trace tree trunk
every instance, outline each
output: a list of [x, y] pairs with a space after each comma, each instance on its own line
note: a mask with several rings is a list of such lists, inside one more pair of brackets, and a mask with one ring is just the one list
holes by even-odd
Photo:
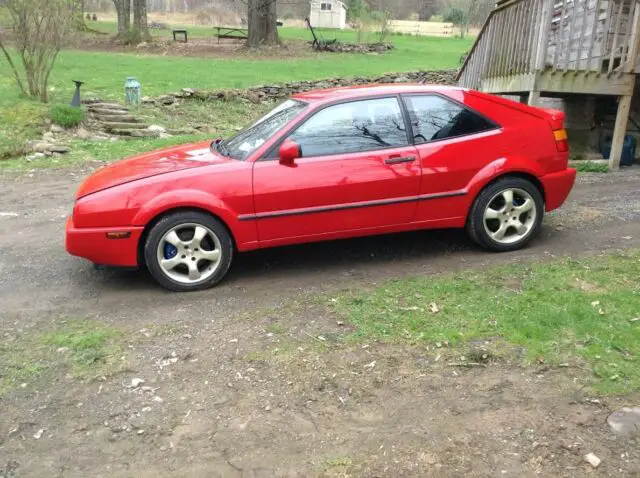
[[122, 2], [123, 6], [123, 12], [124, 20], [123, 18], [124, 27], [124, 31], [125, 33], [129, 33], [131, 29], [131, 0], [119, 0]]
[[118, 38], [124, 38], [128, 36], [130, 29], [130, 0], [113, 0], [114, 5], [116, 10], [118, 22]]
[[276, 0], [249, 0], [248, 5], [248, 46], [256, 48], [266, 45], [279, 45], [277, 26]]
[[148, 28], [146, 0], [134, 0], [134, 10], [133, 14], [134, 18], [134, 28], [132, 41], [135, 43], [139, 43], [142, 41], [150, 41], [151, 39]]

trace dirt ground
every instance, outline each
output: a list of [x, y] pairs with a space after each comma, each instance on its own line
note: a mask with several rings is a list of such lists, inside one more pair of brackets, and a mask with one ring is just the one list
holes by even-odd
[[[346, 327], [324, 304], [337, 291], [371, 286], [393, 277], [434, 274], [513, 261], [522, 261], [640, 247], [640, 169], [607, 175], [582, 175], [566, 206], [547, 218], [542, 236], [527, 250], [505, 255], [488, 254], [473, 247], [460, 231], [424, 232], [277, 249], [240, 255], [227, 280], [214, 290], [191, 294], [172, 294], [159, 289], [144, 272], [97, 271], [84, 261], [67, 256], [63, 249], [64, 218], [71, 210], [73, 193], [84, 172], [3, 173], [0, 177], [0, 333], [6, 343], [48, 329], [69, 319], [92, 320], [123, 331], [122, 368], [93, 380], [80, 380], [67, 373], [29, 381], [0, 397], [0, 477], [152, 477], [463, 476], [639, 476], [640, 452], [636, 443], [613, 436], [605, 422], [609, 412], [625, 404], [637, 404], [640, 396], [604, 399], [589, 395], [582, 368], [521, 367], [518, 351], [474, 369], [451, 367], [447, 351], [375, 344], [346, 346], [333, 339]], [[603, 460], [595, 471], [582, 459], [590, 451]]]

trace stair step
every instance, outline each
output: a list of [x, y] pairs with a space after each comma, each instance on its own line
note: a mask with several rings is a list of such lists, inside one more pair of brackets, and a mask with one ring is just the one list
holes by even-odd
[[130, 115], [129, 111], [127, 110], [120, 110], [104, 108], [91, 108], [90, 107], [89, 112], [93, 114], [97, 114], [114, 115], [114, 116], [119, 115]]
[[147, 129], [150, 125], [143, 123], [119, 122], [103, 122], [102, 125], [105, 128], [109, 130], [118, 129]]
[[131, 115], [114, 115], [98, 114], [94, 114], [93, 117], [99, 121], [106, 123], [141, 123], [144, 121]]
[[146, 130], [126, 129], [120, 129], [114, 128], [116, 129], [110, 129], [109, 132], [115, 135], [133, 137], [155, 137], [159, 136], [155, 132]]
[[89, 109], [102, 109], [121, 110], [128, 111], [128, 108], [122, 105], [114, 103], [94, 103], [90, 105], [89, 104]]

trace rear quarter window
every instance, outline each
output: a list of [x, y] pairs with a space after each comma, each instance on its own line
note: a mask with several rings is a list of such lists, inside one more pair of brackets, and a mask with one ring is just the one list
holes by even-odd
[[414, 140], [417, 144], [480, 133], [498, 128], [497, 124], [478, 113], [458, 103], [438, 95], [408, 95], [403, 97], [407, 108], [414, 136]]

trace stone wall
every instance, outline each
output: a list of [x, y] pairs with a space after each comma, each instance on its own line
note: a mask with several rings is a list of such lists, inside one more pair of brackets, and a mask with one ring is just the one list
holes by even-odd
[[170, 105], [181, 99], [196, 99], [200, 100], [231, 99], [243, 98], [255, 102], [266, 100], [281, 100], [294, 94], [317, 89], [362, 85], [374, 83], [418, 83], [448, 85], [456, 85], [457, 70], [424, 71], [386, 74], [378, 77], [364, 77], [336, 78], [259, 86], [241, 90], [197, 90], [190, 88], [185, 88], [180, 92], [167, 94], [154, 98], [143, 97], [143, 103], [163, 105]]

